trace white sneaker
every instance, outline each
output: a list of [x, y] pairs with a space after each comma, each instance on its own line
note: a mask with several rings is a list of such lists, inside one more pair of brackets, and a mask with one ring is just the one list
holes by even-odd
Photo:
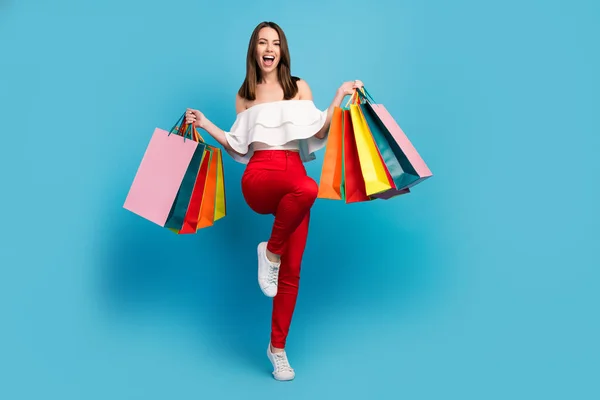
[[295, 371], [291, 367], [288, 361], [285, 351], [279, 353], [275, 353], [271, 352], [271, 346], [270, 342], [267, 351], [267, 355], [273, 366], [274, 370], [272, 373], [275, 379], [281, 381], [293, 380], [295, 376]]
[[269, 297], [274, 297], [277, 293], [278, 278], [280, 263], [274, 263], [267, 259], [266, 252], [267, 242], [261, 242], [258, 246], [257, 250], [258, 256], [258, 279], [259, 285], [264, 294]]

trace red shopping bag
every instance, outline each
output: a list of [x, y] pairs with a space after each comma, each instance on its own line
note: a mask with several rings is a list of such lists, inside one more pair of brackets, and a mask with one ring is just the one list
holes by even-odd
[[369, 201], [372, 199], [366, 193], [365, 183], [361, 171], [359, 158], [353, 131], [351, 114], [349, 109], [342, 109], [343, 123], [343, 157], [345, 203], [351, 203]]

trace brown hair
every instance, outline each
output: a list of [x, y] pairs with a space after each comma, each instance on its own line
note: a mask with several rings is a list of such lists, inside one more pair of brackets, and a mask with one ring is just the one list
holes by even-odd
[[268, 27], [277, 31], [280, 41], [280, 60], [277, 68], [278, 72], [278, 79], [283, 89], [285, 101], [294, 98], [298, 91], [297, 82], [299, 78], [291, 76], [291, 63], [287, 40], [283, 31], [276, 23], [264, 21], [257, 25], [252, 34], [249, 42], [246, 60], [246, 77], [238, 92], [239, 96], [248, 100], [255, 100], [257, 83], [262, 79], [261, 72], [256, 59], [256, 49], [259, 38], [259, 31], [263, 28]]

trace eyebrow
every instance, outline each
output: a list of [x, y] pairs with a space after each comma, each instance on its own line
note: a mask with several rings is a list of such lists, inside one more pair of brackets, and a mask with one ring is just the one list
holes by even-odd
[[[259, 41], [262, 40], [268, 41], [268, 39], [264, 38], [259, 38]], [[276, 42], [280, 41], [280, 39], [274, 39], [276, 40], [272, 40]]]

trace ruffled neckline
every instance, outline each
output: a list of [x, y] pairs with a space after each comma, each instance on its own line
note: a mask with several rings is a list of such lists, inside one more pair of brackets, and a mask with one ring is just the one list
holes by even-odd
[[[293, 141], [299, 141], [300, 150], [304, 160], [314, 159], [313, 152], [324, 146], [325, 140], [314, 137], [327, 121], [327, 110], [319, 110], [315, 105], [313, 100], [297, 99], [293, 100], [280, 100], [255, 104], [237, 114], [235, 122], [229, 131], [225, 132], [226, 138], [231, 148], [239, 154], [233, 158], [246, 164], [253, 153], [252, 143], [260, 142], [270, 146], [280, 146]], [[239, 153], [245, 155], [240, 157]]]

